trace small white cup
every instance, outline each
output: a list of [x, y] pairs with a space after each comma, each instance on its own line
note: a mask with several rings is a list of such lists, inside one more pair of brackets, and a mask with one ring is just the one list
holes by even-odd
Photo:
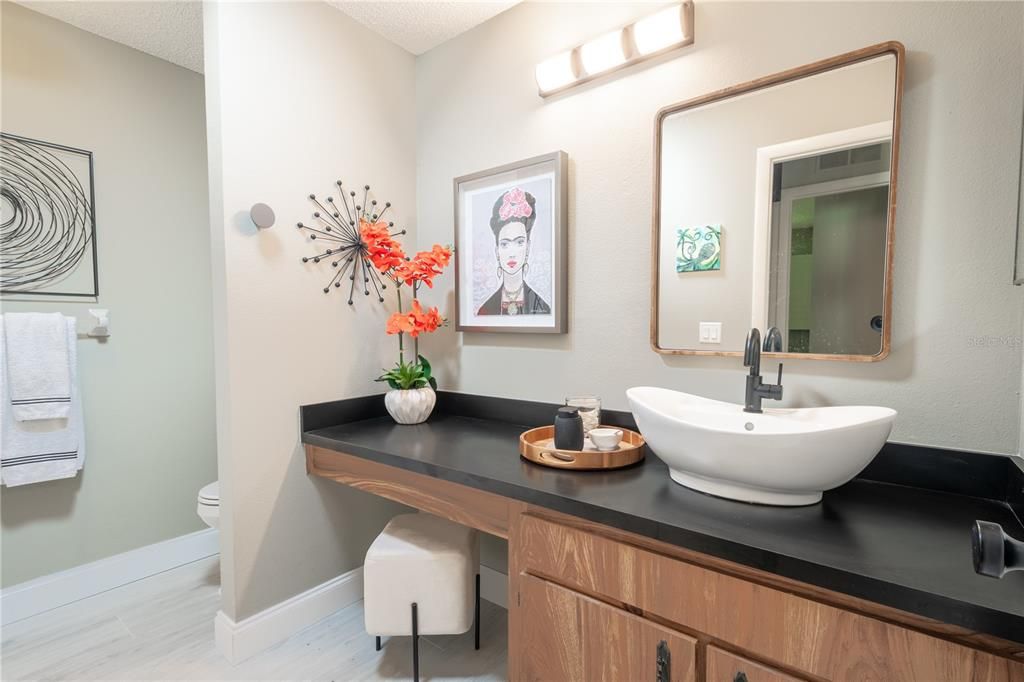
[[618, 429], [606, 428], [594, 428], [589, 431], [588, 435], [595, 447], [601, 451], [611, 451], [617, 449], [623, 437], [623, 431]]

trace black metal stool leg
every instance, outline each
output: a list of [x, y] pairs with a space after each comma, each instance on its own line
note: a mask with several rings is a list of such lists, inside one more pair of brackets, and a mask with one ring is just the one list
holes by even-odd
[[381, 638], [380, 636], [376, 636], [375, 641], [375, 647], [376, 651], [380, 651], [382, 647]]
[[479, 572], [475, 579], [475, 613], [474, 617], [475, 627], [475, 649], [479, 651], [480, 647], [480, 584], [481, 580]]
[[417, 603], [412, 603], [411, 609], [412, 619], [412, 636], [413, 658], [413, 678], [414, 682], [419, 682], [419, 674], [418, 625]]

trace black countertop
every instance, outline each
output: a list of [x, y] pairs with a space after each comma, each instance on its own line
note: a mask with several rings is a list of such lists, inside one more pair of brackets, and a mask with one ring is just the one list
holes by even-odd
[[[378, 396], [303, 407], [303, 442], [520, 500], [814, 585], [1024, 644], [1024, 572], [1010, 573], [1000, 580], [979, 576], [973, 571], [969, 532], [976, 518], [999, 523], [1011, 535], [1024, 539], [1024, 527], [1015, 513], [1016, 501], [958, 494], [860, 478], [825, 495], [821, 504], [805, 507], [769, 507], [724, 500], [687, 489], [671, 481], [666, 465], [649, 451], [645, 461], [630, 468], [605, 472], [572, 472], [539, 466], [518, 457], [518, 434], [537, 423], [538, 414], [551, 415], [552, 406], [441, 393], [437, 410], [426, 424], [401, 427], [381, 413], [383, 400]], [[974, 470], [987, 468], [994, 485], [1008, 485], [1002, 479], [1020, 474], [1011, 462], [1003, 475], [1003, 458], [972, 454]], [[875, 468], [892, 470], [900, 457], [921, 459], [921, 453], [906, 453], [907, 446], [893, 446], [900, 451]], [[606, 412], [602, 421], [628, 425], [629, 414]], [[1019, 493], [1019, 481], [1009, 486]], [[495, 413], [499, 418], [480, 418]]]

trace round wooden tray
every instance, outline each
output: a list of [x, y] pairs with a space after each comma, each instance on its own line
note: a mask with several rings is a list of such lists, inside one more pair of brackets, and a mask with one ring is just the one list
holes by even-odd
[[623, 433], [623, 438], [616, 451], [599, 451], [590, 444], [582, 451], [560, 450], [553, 447], [554, 426], [543, 426], [523, 432], [520, 437], [520, 453], [523, 458], [541, 465], [558, 468], [580, 470], [614, 469], [632, 465], [642, 460], [645, 455], [645, 441], [639, 433], [617, 427], [601, 427], [620, 429]]

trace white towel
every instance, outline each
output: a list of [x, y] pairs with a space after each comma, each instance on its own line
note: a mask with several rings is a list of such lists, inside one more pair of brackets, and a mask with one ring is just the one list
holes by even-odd
[[68, 342], [65, 317], [59, 313], [9, 313], [4, 315], [4, 333], [6, 344], [6, 365], [8, 389], [16, 421], [64, 419], [69, 417], [71, 400], [70, 351], [75, 345], [74, 337]]
[[0, 334], [0, 417], [1, 439], [0, 443], [0, 474], [4, 485], [14, 486], [73, 477], [84, 465], [85, 445], [81, 395], [78, 388], [75, 318], [62, 319], [70, 352], [71, 413], [68, 419], [38, 420], [18, 422], [14, 416], [10, 399], [4, 334]]

